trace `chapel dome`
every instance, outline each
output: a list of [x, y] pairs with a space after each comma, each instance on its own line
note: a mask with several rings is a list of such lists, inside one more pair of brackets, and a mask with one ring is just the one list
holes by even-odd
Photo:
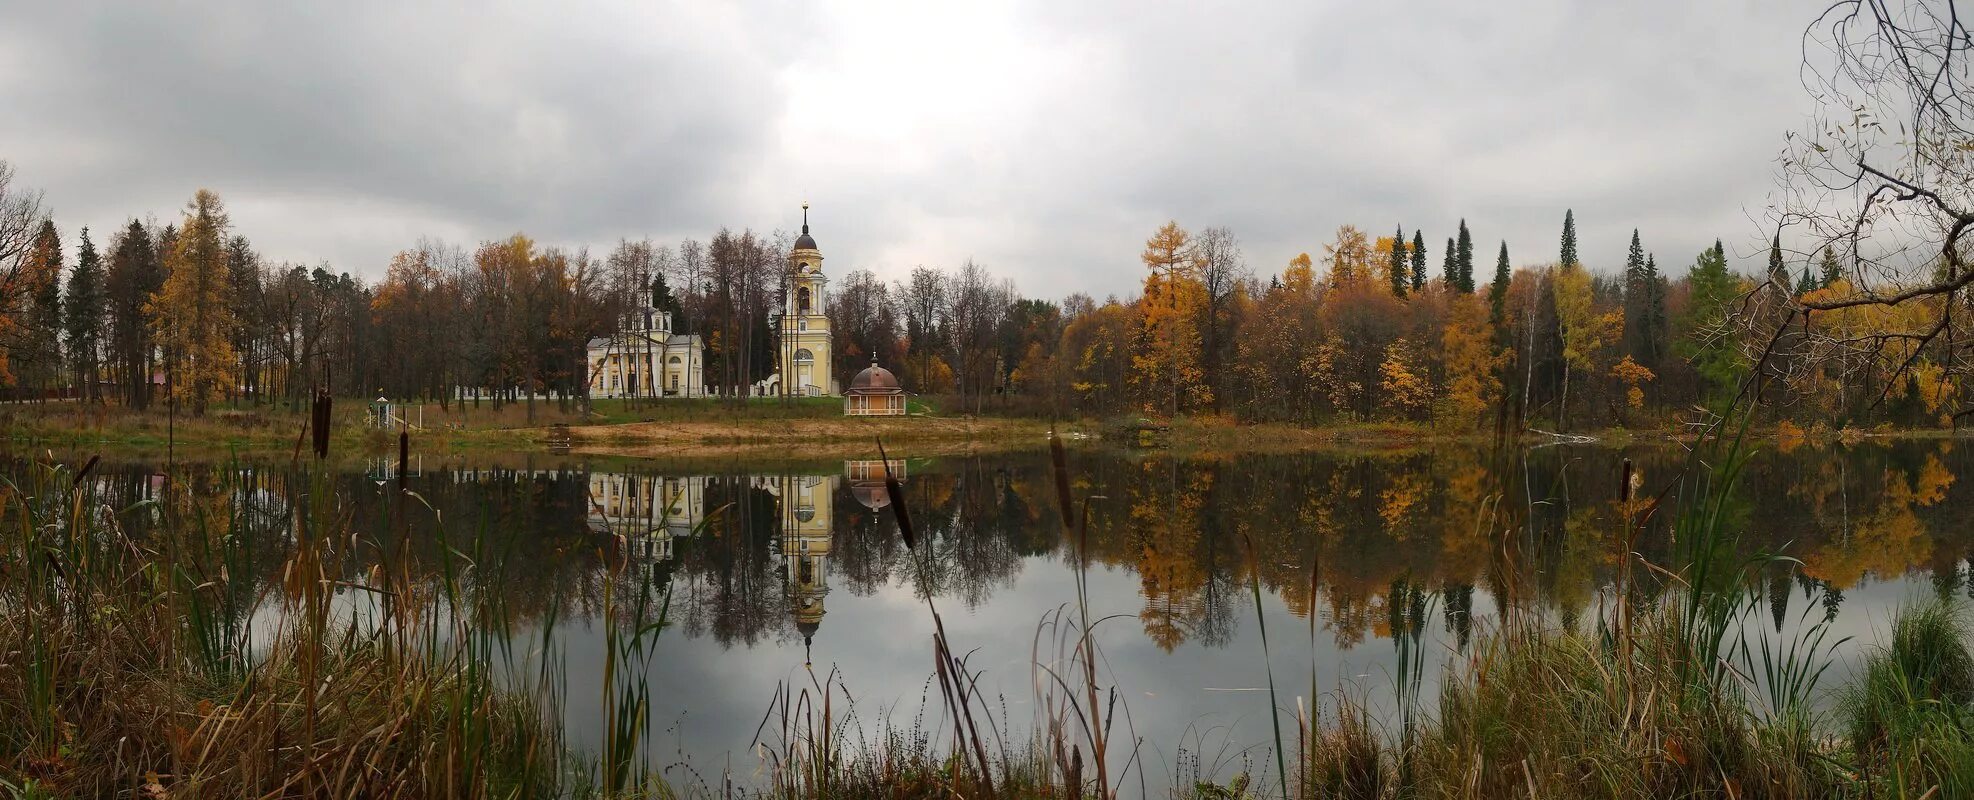
[[859, 483], [852, 486], [851, 490], [854, 498], [863, 506], [869, 510], [876, 511], [889, 506], [890, 502], [887, 487], [882, 483]]
[[896, 393], [902, 391], [901, 384], [892, 372], [881, 367], [873, 360], [871, 365], [857, 374], [851, 382], [850, 391], [854, 393]]

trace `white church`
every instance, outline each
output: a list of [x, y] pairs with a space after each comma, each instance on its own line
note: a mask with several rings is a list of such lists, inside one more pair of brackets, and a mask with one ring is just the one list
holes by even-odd
[[637, 292], [635, 306], [620, 318], [619, 331], [588, 341], [589, 395], [594, 398], [663, 398], [704, 396], [707, 392], [704, 382], [704, 350], [701, 338], [696, 334], [674, 333], [671, 313], [655, 307], [652, 289], [647, 287]]
[[[697, 334], [675, 334], [671, 314], [655, 307], [651, 290], [639, 291], [635, 306], [621, 318], [618, 332], [588, 342], [589, 386], [591, 398], [653, 398], [696, 397], [719, 393], [717, 386], [710, 389], [704, 383], [704, 343]], [[749, 387], [755, 396], [779, 396], [785, 390], [797, 396], [835, 396], [841, 394], [831, 368], [831, 330], [825, 313], [827, 280], [822, 271], [823, 258], [809, 229], [807, 203], [803, 205], [803, 228], [788, 257], [790, 284], [783, 307], [771, 313], [778, 335], [777, 372]]]
[[[775, 373], [747, 388], [752, 396], [844, 396], [846, 416], [906, 415], [908, 400], [895, 375], [872, 361], [869, 367], [859, 372], [846, 393], [834, 375], [831, 327], [825, 311], [827, 279], [822, 270], [823, 257], [808, 225], [808, 204], [803, 204], [803, 226], [788, 257], [788, 290], [782, 307], [770, 313], [779, 343]], [[699, 335], [674, 333], [672, 314], [655, 307], [651, 289], [638, 292], [635, 307], [621, 317], [618, 332], [588, 342], [589, 393], [592, 398], [660, 398], [701, 397], [720, 393], [718, 388], [704, 385], [704, 345]]]

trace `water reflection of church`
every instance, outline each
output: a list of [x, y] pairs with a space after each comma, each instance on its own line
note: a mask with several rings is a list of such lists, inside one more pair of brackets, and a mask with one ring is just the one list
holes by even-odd
[[[886, 465], [881, 461], [846, 461], [843, 475], [804, 475], [756, 476], [746, 484], [775, 498], [777, 531], [775, 548], [796, 628], [808, 645], [814, 638], [826, 613], [825, 598], [828, 593], [828, 561], [832, 550], [834, 510], [837, 489], [847, 480], [853, 499], [874, 512], [889, 505], [884, 482]], [[629, 473], [591, 473], [589, 480], [589, 527], [596, 532], [624, 538], [631, 557], [647, 569], [656, 569], [676, 558], [675, 542], [699, 533], [706, 521], [707, 477], [675, 477]], [[890, 471], [900, 479], [905, 479], [905, 462], [893, 459]]]

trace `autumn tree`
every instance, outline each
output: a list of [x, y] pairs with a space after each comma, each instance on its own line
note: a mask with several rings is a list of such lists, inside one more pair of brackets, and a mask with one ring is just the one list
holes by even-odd
[[1282, 285], [1287, 291], [1305, 296], [1313, 296], [1316, 286], [1314, 276], [1313, 261], [1309, 253], [1301, 253], [1290, 261], [1281, 277]]
[[894, 287], [894, 294], [898, 299], [904, 319], [904, 334], [906, 339], [907, 359], [912, 363], [910, 385], [920, 392], [936, 391], [932, 378], [934, 361], [944, 349], [940, 320], [946, 305], [947, 277], [937, 269], [921, 265], [914, 268], [907, 279]]
[[1239, 331], [1239, 321], [1236, 310], [1250, 276], [1239, 242], [1232, 230], [1223, 225], [1204, 229], [1194, 242], [1201, 296], [1197, 326], [1200, 332], [1201, 363], [1210, 397], [1208, 404], [1217, 412], [1221, 407], [1227, 371], [1224, 367], [1233, 351], [1233, 343]]
[[50, 391], [57, 388], [64, 372], [60, 336], [62, 330], [61, 279], [64, 268], [60, 236], [52, 220], [43, 219], [29, 255], [32, 265], [29, 269], [37, 278], [32, 286], [18, 353], [20, 383], [35, 389], [37, 397], [45, 399]]
[[229, 222], [218, 195], [202, 188], [187, 205], [182, 227], [166, 259], [168, 275], [160, 292], [145, 305], [157, 340], [165, 352], [168, 377], [174, 398], [186, 401], [194, 415], [203, 415], [211, 402], [218, 398], [235, 371], [236, 359], [231, 339], [234, 324], [227, 270], [226, 237]]
[[834, 350], [838, 355], [841, 370], [852, 373], [877, 360], [896, 364], [897, 327], [889, 287], [870, 270], [854, 270], [843, 277], [841, 286], [829, 293], [826, 312], [830, 318]]
[[1470, 294], [1456, 294], [1451, 300], [1447, 320], [1440, 337], [1445, 387], [1442, 417], [1457, 426], [1471, 426], [1501, 398], [1500, 374], [1509, 359], [1508, 351], [1498, 345], [1498, 338], [1478, 297]]
[[1652, 370], [1636, 362], [1631, 355], [1627, 355], [1611, 369], [1612, 377], [1625, 387], [1625, 407], [1633, 411], [1644, 408], [1645, 403], [1645, 395], [1642, 385], [1657, 378]]
[[1567, 428], [1568, 401], [1572, 374], [1579, 372], [1589, 375], [1600, 374], [1596, 367], [1603, 350], [1621, 331], [1623, 321], [1622, 312], [1603, 313], [1595, 306], [1591, 275], [1576, 258], [1576, 236], [1572, 212], [1566, 212], [1561, 250], [1562, 261], [1556, 269], [1553, 285], [1558, 331], [1563, 345], [1562, 385], [1558, 408], [1558, 428]]
[[1379, 394], [1382, 406], [1400, 419], [1412, 419], [1429, 407], [1433, 399], [1433, 391], [1429, 375], [1415, 347], [1402, 337], [1386, 346], [1379, 368]]
[[1360, 281], [1372, 279], [1373, 244], [1356, 226], [1345, 224], [1337, 229], [1334, 240], [1324, 246], [1324, 261], [1329, 270], [1330, 286], [1335, 287], [1344, 287], [1353, 285]]
[[21, 345], [23, 316], [29, 305], [29, 300], [48, 278], [43, 272], [48, 265], [34, 253], [45, 214], [41, 206], [41, 193], [14, 185], [14, 168], [7, 162], [0, 159], [0, 385], [11, 384], [15, 379], [11, 368], [12, 354]]
[[1000, 367], [1000, 338], [1003, 322], [1009, 309], [1017, 299], [1011, 282], [995, 278], [985, 266], [970, 259], [964, 262], [952, 281], [947, 320], [949, 352], [957, 389], [962, 403], [971, 403], [976, 413], [983, 407], [987, 395], [1000, 388], [1007, 374]]
[[1148, 270], [1141, 307], [1143, 344], [1134, 362], [1141, 394], [1149, 404], [1164, 401], [1167, 416], [1177, 416], [1184, 394], [1188, 406], [1208, 404], [1212, 401], [1204, 384], [1196, 319], [1205, 295], [1199, 277], [1199, 256], [1190, 234], [1173, 222], [1166, 223], [1148, 240], [1141, 258]]
[[1115, 413], [1124, 409], [1123, 399], [1129, 396], [1133, 345], [1137, 330], [1134, 311], [1113, 300], [1075, 317], [1066, 325], [1057, 348], [1056, 360], [1067, 375], [1072, 398], [1079, 408], [1088, 413]]

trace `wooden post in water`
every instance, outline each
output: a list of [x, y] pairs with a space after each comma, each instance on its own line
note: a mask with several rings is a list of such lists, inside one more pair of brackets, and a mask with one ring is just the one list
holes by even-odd
[[401, 427], [399, 439], [398, 478], [398, 487], [401, 492], [405, 489], [408, 463], [408, 428]]
[[326, 458], [329, 448], [332, 401], [330, 394], [326, 389], [318, 387], [312, 408], [311, 422], [313, 435], [313, 443], [315, 454], [318, 459]]

